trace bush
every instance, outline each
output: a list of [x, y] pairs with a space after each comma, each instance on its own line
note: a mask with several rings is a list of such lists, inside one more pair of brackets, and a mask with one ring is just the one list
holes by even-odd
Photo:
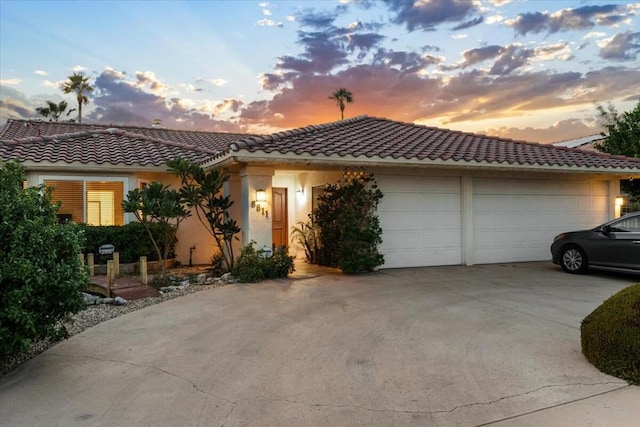
[[[134, 222], [121, 226], [91, 226], [84, 224], [79, 224], [85, 235], [85, 243], [82, 251], [84, 254], [91, 253], [95, 253], [95, 260], [96, 264], [105, 264], [108, 260], [112, 259], [112, 255], [99, 255], [98, 250], [101, 245], [108, 244], [113, 244], [120, 255], [120, 262], [125, 263], [131, 263], [139, 261], [140, 256], [146, 256], [149, 261], [158, 261], [158, 255], [146, 230], [142, 224], [138, 222]], [[148, 224], [156, 239], [163, 244], [164, 229], [165, 225], [153, 223], [155, 224]], [[175, 241], [170, 248], [169, 258], [175, 257]]]
[[313, 224], [318, 227], [320, 244], [319, 257], [319, 264], [332, 267], [338, 267], [345, 273], [357, 273], [371, 271], [384, 263], [384, 257], [378, 250], [378, 246], [382, 241], [381, 237], [382, 232], [376, 212], [379, 201], [383, 196], [371, 174], [366, 174], [341, 183], [326, 186], [323, 193], [318, 199], [318, 206], [312, 213]]
[[56, 214], [58, 207], [51, 202], [51, 190], [40, 186], [23, 189], [24, 168], [16, 162], [0, 164], [0, 246], [3, 252], [0, 261], [0, 355], [5, 356], [27, 350], [34, 339], [65, 337], [67, 332], [57, 326], [72, 313], [79, 312], [84, 306], [81, 292], [88, 285], [88, 276], [82, 266], [78, 255], [81, 251], [81, 233], [75, 224], [58, 224]]
[[591, 363], [603, 372], [628, 381], [633, 384], [640, 384], [640, 283], [622, 290], [608, 299], [582, 321], [581, 332], [582, 352]]
[[236, 262], [234, 269], [232, 273], [239, 281], [244, 283], [251, 282], [257, 282], [264, 279], [282, 278], [294, 271], [294, 266], [293, 257], [288, 255], [286, 247], [278, 247], [271, 257], [267, 251], [254, 249], [255, 241], [242, 248], [240, 256]]

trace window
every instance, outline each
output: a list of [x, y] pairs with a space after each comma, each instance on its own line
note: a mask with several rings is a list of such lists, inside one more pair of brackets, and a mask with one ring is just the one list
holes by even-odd
[[612, 231], [619, 232], [640, 232], [640, 216], [632, 216], [634, 217], [624, 218], [616, 222], [611, 225]]
[[124, 200], [125, 180], [114, 181], [50, 179], [45, 179], [44, 184], [53, 188], [52, 198], [54, 202], [60, 202], [60, 207], [58, 213], [59, 218], [79, 223], [84, 222], [91, 225], [124, 225], [124, 212], [120, 203]]

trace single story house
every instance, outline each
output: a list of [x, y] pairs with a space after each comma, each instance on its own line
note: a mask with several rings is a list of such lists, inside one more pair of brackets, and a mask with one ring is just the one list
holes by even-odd
[[[260, 248], [289, 243], [291, 226], [307, 218], [320, 188], [362, 168], [373, 173], [384, 196], [377, 210], [383, 232], [381, 248], [387, 268], [549, 260], [549, 246], [554, 236], [565, 230], [589, 228], [618, 216], [621, 208], [616, 204], [621, 179], [640, 178], [640, 159], [636, 159], [423, 126], [367, 116], [296, 129], [265, 136], [168, 130], [160, 128], [126, 127], [10, 120], [0, 134], [0, 160], [18, 159], [26, 166], [29, 184], [53, 184], [63, 204], [75, 205], [70, 214], [74, 221], [123, 223], [134, 219], [118, 212], [118, 201], [130, 189], [155, 179], [174, 185], [178, 182], [166, 173], [165, 160], [183, 156], [209, 168], [227, 168], [231, 177], [224, 190], [236, 202], [230, 213], [242, 228], [241, 244], [255, 241]], [[180, 228], [178, 259], [186, 263], [190, 246], [196, 246], [194, 262], [209, 263], [213, 246], [193, 217]]]

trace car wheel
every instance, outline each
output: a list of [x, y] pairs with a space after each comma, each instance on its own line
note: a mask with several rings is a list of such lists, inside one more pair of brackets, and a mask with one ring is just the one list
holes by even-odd
[[568, 273], [577, 274], [584, 273], [587, 268], [587, 259], [585, 254], [583, 250], [576, 246], [570, 246], [562, 249], [560, 260], [562, 268]]

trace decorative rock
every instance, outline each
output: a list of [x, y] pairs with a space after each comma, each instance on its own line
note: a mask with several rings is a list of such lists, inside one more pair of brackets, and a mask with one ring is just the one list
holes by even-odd
[[95, 305], [100, 298], [100, 297], [91, 294], [85, 293], [84, 292], [82, 293], [85, 305]]
[[187, 279], [180, 281], [178, 284], [178, 286], [183, 287], [187, 287], [191, 284], [190, 283], [188, 279]]
[[198, 274], [196, 278], [196, 282], [202, 284], [202, 283], [206, 283], [208, 279], [205, 273], [200, 273], [202, 274]]
[[112, 304], [113, 302], [113, 298], [99, 298], [96, 303], [99, 304]]
[[220, 278], [223, 282], [227, 283], [230, 278], [232, 278], [231, 273], [228, 272], [228, 273], [223, 274]]
[[116, 305], [123, 305], [127, 304], [127, 300], [126, 300], [123, 298], [118, 296], [113, 299], [113, 304]]
[[217, 279], [215, 279], [211, 277], [207, 277], [204, 283], [208, 285], [213, 284], [218, 282]]

